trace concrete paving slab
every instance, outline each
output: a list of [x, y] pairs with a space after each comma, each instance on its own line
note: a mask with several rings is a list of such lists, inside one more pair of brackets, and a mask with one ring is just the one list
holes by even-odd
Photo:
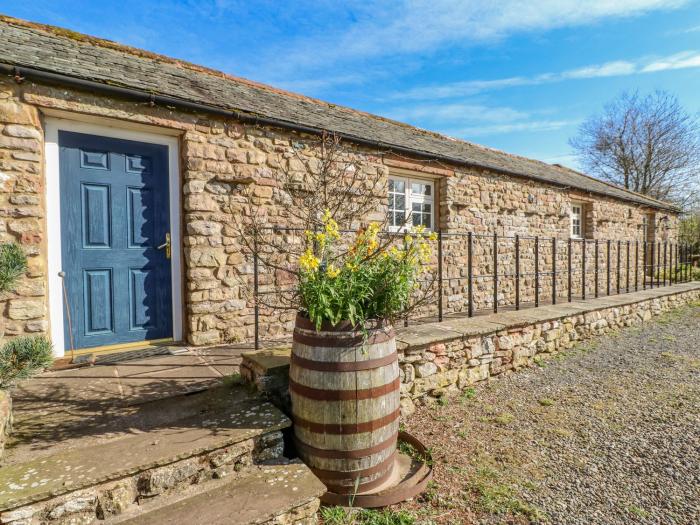
[[161, 356], [123, 362], [113, 365], [116, 369], [119, 377], [122, 378], [143, 375], [186, 366], [194, 366], [203, 365], [202, 360], [195, 353], [188, 353], [186, 354]]

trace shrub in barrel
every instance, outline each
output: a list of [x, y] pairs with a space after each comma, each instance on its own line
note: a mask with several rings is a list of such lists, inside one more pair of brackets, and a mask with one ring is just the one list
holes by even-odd
[[380, 224], [374, 223], [357, 233], [351, 247], [341, 246], [339, 228], [327, 211], [323, 218], [324, 231], [306, 233], [306, 250], [300, 260], [300, 291], [301, 308], [295, 324], [290, 373], [290, 389], [296, 444], [300, 456], [333, 493], [348, 495], [367, 492], [380, 488], [391, 477], [395, 460], [399, 422], [400, 390], [399, 370], [392, 320], [405, 311], [417, 284], [422, 267], [432, 255], [428, 242], [435, 234], [426, 235], [422, 228], [385, 240], [379, 240]]

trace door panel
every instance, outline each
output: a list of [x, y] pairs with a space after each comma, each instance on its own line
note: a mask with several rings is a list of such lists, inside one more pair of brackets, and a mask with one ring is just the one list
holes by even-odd
[[81, 200], [82, 214], [82, 226], [83, 248], [109, 248], [111, 244], [110, 240], [111, 232], [111, 218], [110, 189], [109, 185], [82, 184]]
[[71, 330], [76, 349], [105, 345], [172, 337], [171, 267], [164, 250], [158, 250], [170, 230], [169, 213], [167, 147], [159, 145], [60, 131], [59, 139], [62, 251], [62, 265], [71, 323], [65, 318], [66, 347], [70, 347]]
[[112, 269], [90, 269], [83, 272], [84, 277], [83, 281], [85, 321], [85, 333], [90, 335], [112, 333], [113, 329], [112, 304], [113, 290]]

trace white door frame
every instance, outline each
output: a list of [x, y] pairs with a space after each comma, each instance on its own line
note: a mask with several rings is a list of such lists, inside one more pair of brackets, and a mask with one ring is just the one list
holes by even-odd
[[[61, 242], [59, 155], [58, 136], [59, 130], [69, 131], [167, 146], [168, 150], [170, 216], [172, 251], [171, 265], [172, 291], [173, 337], [176, 342], [182, 340], [183, 335], [181, 235], [181, 216], [179, 164], [179, 143], [177, 137], [136, 129], [125, 129], [119, 121], [100, 120], [96, 122], [92, 119], [88, 122], [75, 120], [71, 114], [69, 118], [60, 118], [49, 116], [45, 119], [45, 157], [46, 203], [48, 247], [48, 279], [50, 336], [55, 357], [63, 357], [69, 348], [65, 348], [64, 319], [64, 302], [62, 280], [58, 273], [62, 271]], [[75, 115], [76, 120], [82, 116]]]

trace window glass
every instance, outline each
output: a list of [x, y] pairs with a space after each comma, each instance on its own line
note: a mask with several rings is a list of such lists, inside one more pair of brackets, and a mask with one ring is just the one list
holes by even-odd
[[434, 189], [433, 182], [403, 178], [391, 177], [389, 181], [389, 190], [388, 199], [390, 228], [396, 230], [405, 226], [407, 220], [414, 226], [423, 225], [430, 230], [434, 221], [433, 199]]
[[571, 220], [571, 236], [579, 238], [582, 237], [582, 206], [577, 204], [572, 205]]

